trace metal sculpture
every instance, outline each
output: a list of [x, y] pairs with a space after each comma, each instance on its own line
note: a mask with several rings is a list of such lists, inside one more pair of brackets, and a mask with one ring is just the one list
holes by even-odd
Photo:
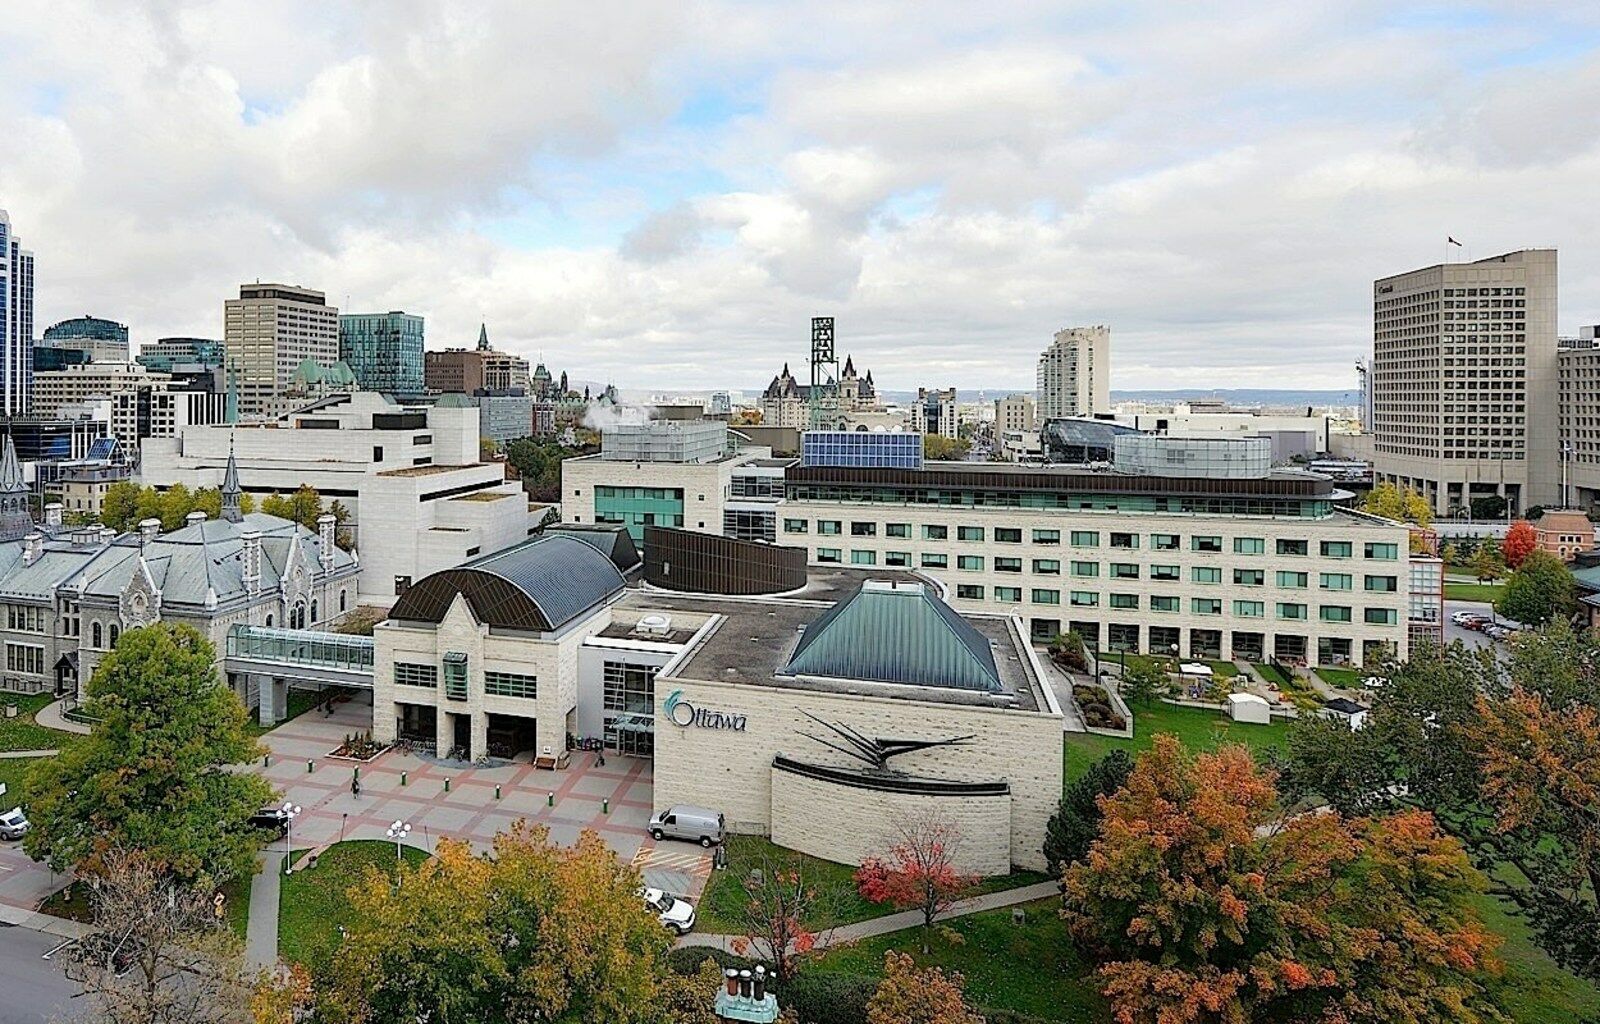
[[889, 771], [888, 760], [893, 757], [912, 752], [939, 747], [967, 745], [975, 738], [974, 734], [938, 740], [916, 740], [869, 737], [843, 724], [827, 722], [807, 712], [802, 712], [805, 716], [833, 733], [844, 741], [843, 745], [804, 731], [804, 736], [820, 744], [881, 771]]

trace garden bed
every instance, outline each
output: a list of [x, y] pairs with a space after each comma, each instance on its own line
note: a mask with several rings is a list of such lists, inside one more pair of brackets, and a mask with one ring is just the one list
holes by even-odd
[[1126, 704], [1108, 688], [1096, 683], [1074, 683], [1071, 689], [1071, 699], [1088, 731], [1104, 735], [1131, 737], [1133, 733], [1132, 716]]

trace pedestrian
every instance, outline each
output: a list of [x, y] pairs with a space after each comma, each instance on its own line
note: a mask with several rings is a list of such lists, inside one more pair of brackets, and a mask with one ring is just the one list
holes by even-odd
[[359, 797], [361, 792], [361, 786], [359, 778], [353, 776], [351, 783], [351, 791], [353, 797]]

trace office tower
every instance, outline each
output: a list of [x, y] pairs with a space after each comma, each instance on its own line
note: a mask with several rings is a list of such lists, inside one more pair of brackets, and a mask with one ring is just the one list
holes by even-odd
[[1371, 367], [1375, 478], [1418, 490], [1441, 515], [1459, 514], [1479, 498], [1503, 497], [1511, 511], [1560, 501], [1557, 425], [1557, 251], [1523, 250], [1472, 262], [1439, 264], [1374, 281], [1374, 349]]
[[344, 314], [339, 317], [339, 357], [350, 366], [361, 389], [397, 395], [421, 395], [424, 390], [424, 322], [422, 317], [397, 311], [379, 314]]
[[271, 417], [287, 411], [292, 402], [280, 397], [292, 387], [294, 373], [306, 359], [320, 366], [331, 366], [339, 360], [338, 309], [328, 306], [322, 292], [295, 286], [261, 283], [241, 286], [239, 298], [226, 300], [224, 338], [229, 369], [237, 374], [240, 416], [252, 418]]
[[1037, 427], [1037, 410], [1034, 396], [1025, 394], [1014, 394], [995, 401], [995, 422], [994, 429], [997, 437], [1007, 431], [1034, 431]]
[[0, 397], [3, 401], [3, 412], [7, 417], [24, 415], [28, 412], [31, 386], [34, 319], [34, 254], [22, 248], [12, 232], [8, 214], [0, 208]]
[[918, 388], [917, 397], [911, 408], [909, 427], [914, 433], [925, 434], [954, 438], [958, 437], [959, 421], [957, 406], [957, 392], [955, 388], [941, 389]]
[[129, 358], [129, 332], [127, 327], [117, 322], [91, 316], [84, 316], [58, 322], [46, 328], [34, 347], [34, 371], [64, 369], [68, 366], [91, 362], [127, 362]]
[[1091, 415], [1109, 410], [1110, 330], [1107, 325], [1069, 328], [1057, 332], [1052, 342], [1041, 354], [1037, 368], [1038, 415], [1040, 421], [1056, 418]]

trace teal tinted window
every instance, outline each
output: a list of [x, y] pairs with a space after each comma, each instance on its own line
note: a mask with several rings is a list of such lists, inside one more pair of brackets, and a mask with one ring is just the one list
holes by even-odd
[[682, 488], [628, 487], [600, 485], [594, 488], [595, 518], [597, 522], [624, 525], [636, 544], [642, 544], [644, 526], [651, 525], [682, 528], [684, 524]]

